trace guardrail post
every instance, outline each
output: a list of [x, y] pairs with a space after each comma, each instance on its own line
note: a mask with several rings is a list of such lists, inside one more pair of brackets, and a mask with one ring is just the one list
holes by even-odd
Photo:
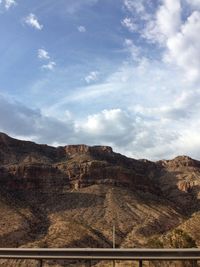
[[87, 261], [83, 261], [85, 262], [85, 266], [90, 267], [92, 266], [92, 260], [85, 260]]
[[39, 267], [42, 267], [43, 266], [43, 262], [42, 258], [39, 262]]
[[139, 260], [139, 267], [142, 267], [143, 265], [143, 264], [142, 260]]

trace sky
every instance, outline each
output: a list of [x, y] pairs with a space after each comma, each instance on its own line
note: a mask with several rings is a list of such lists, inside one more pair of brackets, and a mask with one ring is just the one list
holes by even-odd
[[56, 146], [71, 144], [105, 145], [112, 146], [114, 151], [121, 153], [134, 158], [146, 158], [151, 160], [168, 159], [180, 155], [187, 155], [200, 160], [200, 0], [41, 0], [0, 0], [0, 131], [13, 137]]

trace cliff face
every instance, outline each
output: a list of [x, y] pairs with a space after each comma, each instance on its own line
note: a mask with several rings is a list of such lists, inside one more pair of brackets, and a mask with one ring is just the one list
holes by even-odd
[[148, 190], [155, 190], [155, 186], [151, 186], [150, 181], [156, 174], [157, 170], [157, 165], [149, 162], [146, 163], [127, 158], [119, 154], [113, 152], [111, 147], [101, 146], [72, 145], [56, 148], [13, 139], [1, 133], [0, 138], [0, 170], [3, 184], [9, 188], [22, 189], [20, 188], [32, 189], [36, 188], [40, 190], [46, 189], [51, 190], [51, 185], [56, 187], [63, 186], [75, 189], [95, 184], [123, 185], [138, 188], [145, 188], [149, 182]]
[[[199, 233], [198, 219], [200, 191], [200, 162], [185, 156], [179, 156], [172, 160], [153, 162], [146, 160], [135, 160], [114, 152], [111, 147], [103, 146], [71, 145], [56, 148], [45, 145], [40, 145], [30, 142], [16, 140], [4, 134], [0, 134], [0, 211], [2, 215], [0, 222], [0, 245], [12, 247], [20, 246], [37, 247], [110, 247], [112, 242], [112, 225], [116, 224], [116, 241], [118, 247], [155, 247], [160, 244], [167, 247], [170, 243], [171, 237], [178, 235], [181, 244], [189, 244], [182, 239], [189, 234], [193, 240], [191, 244], [200, 244], [199, 234], [195, 237], [194, 233]], [[10, 265], [6, 261], [5, 266], [16, 266], [14, 262]], [[161, 240], [155, 242], [155, 238]]]

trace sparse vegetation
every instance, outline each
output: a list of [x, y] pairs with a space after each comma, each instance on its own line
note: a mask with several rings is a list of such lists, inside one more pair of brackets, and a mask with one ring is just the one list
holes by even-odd
[[164, 243], [170, 247], [173, 248], [196, 248], [197, 246], [195, 240], [186, 232], [185, 232], [181, 229], [175, 229], [164, 238]]
[[148, 240], [146, 246], [146, 247], [151, 248], [164, 248], [163, 242], [159, 239], [158, 235], [157, 237], [153, 237]]

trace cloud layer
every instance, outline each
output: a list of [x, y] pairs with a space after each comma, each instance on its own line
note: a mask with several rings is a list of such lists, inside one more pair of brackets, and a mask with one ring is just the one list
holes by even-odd
[[70, 139], [73, 135], [73, 123], [68, 117], [65, 121], [60, 121], [57, 119], [43, 115], [40, 110], [36, 110], [26, 107], [22, 103], [13, 101], [3, 96], [0, 96], [0, 131], [5, 132], [17, 137], [21, 137], [30, 140], [34, 140], [41, 143], [47, 143], [51, 144], [55, 143], [70, 142]]
[[[198, 120], [200, 113], [200, 91], [194, 92], [183, 92], [179, 97], [178, 95], [170, 105], [159, 107], [153, 107], [135, 106], [130, 110], [120, 108], [116, 109], [105, 109], [99, 112], [85, 116], [81, 119], [77, 118], [66, 110], [62, 120], [60, 120], [52, 115], [45, 115], [42, 111], [29, 108], [18, 102], [13, 101], [4, 96], [0, 96], [0, 131], [8, 133], [15, 137], [31, 140], [41, 143], [47, 143], [53, 145], [84, 143], [92, 145], [99, 144], [112, 146], [114, 150], [135, 158], [148, 158], [154, 160], [173, 157], [179, 154], [187, 154], [194, 157], [199, 158], [200, 141], [199, 136], [199, 126]], [[184, 127], [187, 121], [188, 127]]]

